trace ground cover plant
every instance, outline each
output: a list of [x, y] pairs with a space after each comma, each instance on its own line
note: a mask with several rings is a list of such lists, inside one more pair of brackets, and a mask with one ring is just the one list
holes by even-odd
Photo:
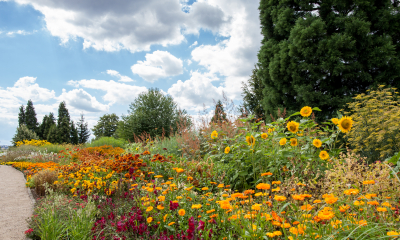
[[[319, 125], [312, 117], [312, 112], [319, 108], [304, 107], [301, 111], [286, 118], [282, 118], [270, 123], [257, 122], [249, 118], [238, 120], [237, 126], [232, 122], [211, 124], [197, 135], [203, 156], [194, 154], [180, 155], [168, 152], [162, 139], [147, 139], [127, 145], [126, 149], [109, 146], [88, 147], [78, 146], [59, 151], [54, 161], [37, 162], [29, 160], [4, 162], [20, 170], [27, 176], [27, 186], [31, 187], [44, 196], [38, 203], [27, 234], [34, 239], [293, 239], [387, 239], [399, 236], [400, 226], [399, 180], [397, 172], [386, 161], [368, 165], [363, 157], [335, 145], [338, 136], [348, 134], [352, 129], [353, 120], [345, 115]], [[226, 132], [221, 129], [233, 129]]]

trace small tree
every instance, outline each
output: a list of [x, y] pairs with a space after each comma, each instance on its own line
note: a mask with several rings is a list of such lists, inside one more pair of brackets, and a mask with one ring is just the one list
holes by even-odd
[[43, 140], [44, 138], [45, 140], [47, 136], [44, 135], [44, 131], [46, 127], [48, 119], [48, 117], [46, 114], [43, 118], [42, 122], [39, 125], [37, 132], [39, 138]]
[[57, 140], [58, 143], [70, 143], [71, 139], [70, 138], [70, 131], [71, 133], [70, 124], [70, 116], [68, 110], [64, 101], [60, 103], [58, 111], [57, 130], [58, 137]]
[[71, 143], [76, 145], [77, 144], [79, 143], [79, 139], [78, 132], [77, 128], [75, 126], [74, 121], [71, 121]]
[[223, 104], [222, 104], [221, 100], [218, 100], [215, 107], [214, 115], [211, 119], [211, 123], [216, 123], [224, 121], [227, 121], [226, 114], [224, 110]]
[[258, 70], [257, 65], [252, 71], [252, 74], [247, 82], [242, 82], [242, 91], [243, 103], [240, 109], [239, 109], [242, 113], [242, 115], [251, 114], [255, 115], [256, 119], [260, 119], [266, 120], [264, 111], [262, 103], [264, 97], [263, 92], [264, 86], [260, 77], [257, 76]]
[[88, 140], [90, 136], [90, 133], [88, 127], [88, 123], [84, 121], [84, 116], [85, 115], [81, 114], [81, 117], [77, 124], [78, 138], [78, 142], [79, 144], [86, 143]]
[[23, 105], [21, 105], [19, 109], [20, 111], [18, 115], [18, 126], [20, 126], [24, 124], [26, 124], [25, 119], [25, 109]]
[[38, 124], [38, 123], [34, 106], [33, 107], [33, 102], [30, 100], [28, 100], [27, 106], [25, 110], [25, 123], [28, 129], [29, 129], [32, 131], [37, 132]]
[[53, 143], [57, 143], [58, 140], [57, 127], [54, 123], [50, 128], [48, 132], [47, 139], [48, 142]]
[[16, 133], [12, 139], [12, 142], [15, 147], [16, 145], [16, 143], [20, 141], [27, 140], [31, 140], [33, 139], [38, 140], [39, 138], [35, 132], [29, 129], [28, 128], [26, 125], [23, 124], [18, 127], [17, 128]]
[[96, 139], [105, 136], [105, 137], [109, 137], [114, 136], [118, 126], [119, 118], [115, 113], [111, 114], [104, 114], [99, 120], [92, 130], [94, 135], [95, 135]]

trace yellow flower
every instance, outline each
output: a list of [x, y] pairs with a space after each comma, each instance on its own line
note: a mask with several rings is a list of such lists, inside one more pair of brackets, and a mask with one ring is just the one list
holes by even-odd
[[153, 209], [153, 207], [151, 206], [147, 208], [146, 211], [147, 212], [154, 210]]
[[246, 141], [248, 144], [249, 145], [254, 146], [256, 141], [256, 140], [252, 135], [250, 136], [246, 136]]
[[296, 138], [291, 138], [290, 141], [291, 142], [290, 145], [293, 146], [297, 146], [298, 144], [298, 142]]
[[259, 189], [263, 190], [267, 190], [270, 189], [270, 185], [265, 183], [260, 183], [258, 184], [257, 184], [256, 188]]
[[319, 157], [323, 160], [325, 160], [329, 158], [329, 154], [325, 151], [321, 151], [319, 155]]
[[271, 192], [279, 192], [280, 191], [280, 187], [278, 187], [276, 188], [271, 190]]
[[211, 134], [211, 138], [214, 139], [218, 137], [218, 133], [215, 129]]
[[268, 128], [268, 133], [272, 133], [274, 130], [275, 132], [275, 128]]
[[282, 232], [280, 231], [275, 231], [273, 232], [275, 236], [281, 236], [282, 234]]
[[353, 123], [353, 121], [351, 117], [344, 116], [346, 117], [343, 117], [339, 120], [338, 125], [340, 130], [344, 133], [346, 133], [350, 131], [352, 127]]
[[267, 232], [266, 235], [267, 236], [271, 238], [275, 236], [275, 234], [271, 232]]
[[165, 200], [165, 196], [159, 196], [158, 199], [159, 201], [163, 202]]
[[316, 148], [320, 148], [322, 145], [322, 144], [321, 140], [317, 139], [315, 139], [313, 140], [313, 144]]
[[261, 138], [266, 139], [267, 139], [268, 136], [267, 133], [262, 133], [261, 136]]
[[185, 210], [184, 209], [180, 209], [178, 212], [178, 213], [180, 216], [184, 216], [185, 214]]
[[344, 194], [349, 195], [356, 195], [360, 192], [359, 191], [358, 189], [347, 189], [349, 190], [346, 190], [345, 189]]
[[230, 152], [230, 147], [228, 147], [230, 146], [226, 147], [224, 153], [227, 154]]
[[159, 205], [158, 204], [157, 209], [162, 210], [165, 208], [161, 205]]
[[184, 169], [180, 168], [176, 168], [175, 171], [178, 173], [184, 172]]
[[174, 224], [175, 224], [175, 222], [171, 222], [167, 225], [170, 226]]
[[168, 217], [168, 214], [166, 214], [163, 218], [164, 223], [165, 222], [167, 217]]
[[387, 236], [400, 236], [400, 232], [393, 231], [389, 231], [388, 233], [387, 231]]
[[339, 121], [339, 119], [337, 118], [333, 118], [331, 119], [332, 123], [335, 123], [333, 124], [338, 125]]
[[371, 184], [375, 184], [375, 181], [373, 180], [367, 180], [362, 182], [364, 183], [362, 184], [366, 185]]
[[162, 178], [164, 176], [160, 175], [156, 175], [156, 176], [153, 177], [155, 178]]
[[385, 207], [377, 207], [376, 211], [377, 210], [379, 212], [387, 212], [387, 208]]
[[147, 220], [148, 223], [150, 223], [154, 220], [153, 219], [152, 217], [148, 217]]
[[312, 112], [312, 111], [311, 107], [307, 106], [303, 107], [300, 111], [301, 116], [306, 117], [310, 116]]
[[206, 191], [206, 190], [210, 189], [207, 187], [203, 187], [202, 190]]
[[287, 128], [290, 132], [295, 133], [299, 131], [299, 123], [298, 123], [294, 121], [290, 121], [289, 123], [288, 121]]
[[327, 197], [329, 198], [325, 198], [325, 202], [329, 204], [333, 204], [333, 203], [337, 202], [338, 198], [334, 197]]
[[280, 138], [279, 144], [282, 146], [286, 144], [287, 140], [286, 138], [282, 138], [281, 140]]
[[281, 181], [272, 181], [271, 185], [272, 183], [272, 185], [276, 184], [277, 185], [281, 184]]
[[285, 201], [286, 199], [286, 197], [277, 195], [275, 195], [274, 200], [279, 201]]
[[203, 206], [200, 204], [193, 204], [192, 207], [192, 209], [199, 209]]

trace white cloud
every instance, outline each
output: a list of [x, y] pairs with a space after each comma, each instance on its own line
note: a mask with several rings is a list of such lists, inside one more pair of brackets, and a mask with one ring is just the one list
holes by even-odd
[[46, 101], [55, 97], [55, 91], [44, 88], [41, 88], [36, 82], [36, 77], [30, 77], [26, 76], [21, 78], [15, 83], [13, 87], [9, 87], [5, 90], [0, 90], [0, 99], [4, 100], [5, 99], [18, 99], [16, 98], [22, 99], [26, 101], [30, 99], [35, 102], [38, 101]]
[[68, 84], [77, 88], [80, 86], [85, 88], [101, 90], [107, 93], [102, 97], [104, 101], [108, 101], [110, 105], [117, 103], [124, 104], [128, 104], [132, 102], [138, 95], [138, 94], [148, 90], [144, 87], [142, 87], [116, 82], [112, 80], [110, 81], [92, 79], [88, 80], [84, 79], [85, 80], [73, 81], [69, 81]]
[[[225, 22], [224, 14], [218, 6], [213, 6], [205, 2], [195, 3], [190, 7], [183, 0], [149, 0], [143, 1], [121, 0], [117, 3], [113, 1], [86, 0], [82, 1], [60, 0], [14, 0], [19, 4], [30, 4], [44, 15], [46, 27], [52, 35], [60, 38], [63, 44], [72, 39], [79, 37], [84, 39], [83, 48], [91, 47], [97, 50], [112, 51], [127, 49], [133, 52], [140, 51], [149, 51], [151, 45], [160, 45], [164, 46], [180, 44], [185, 38], [184, 33], [197, 33], [200, 28], [209, 29], [216, 32]], [[190, 8], [189, 12], [185, 11]]]
[[[5, 34], [9, 37], [12, 37], [16, 35], [29, 35], [37, 32], [36, 30], [32, 32], [28, 32], [24, 30], [19, 30], [15, 31], [10, 31]], [[0, 30], [0, 34], [2, 33]]]
[[192, 63], [192, 62], [189, 58], [187, 61], [188, 66], [189, 65], [193, 64]]
[[183, 73], [183, 64], [181, 59], [177, 58], [168, 52], [162, 51], [157, 50], [151, 54], [145, 54], [146, 61], [139, 61], [131, 67], [133, 73], [137, 74], [145, 80], [149, 82], [153, 82], [160, 78], [163, 78], [171, 76], [175, 76]]
[[195, 46], [198, 45], [198, 42], [196, 41], [191, 45], [188, 47], [190, 48]]
[[117, 81], [122, 82], [131, 82], [135, 81], [127, 76], [121, 75], [118, 71], [112, 70], [107, 70], [107, 74], [112, 75], [110, 76], [114, 76], [120, 79]]
[[98, 102], [95, 97], [92, 96], [88, 93], [82, 89], [74, 89], [67, 92], [64, 88], [61, 95], [57, 98], [61, 103], [61, 101], [65, 101], [67, 105], [67, 106], [71, 106], [77, 109], [78, 110], [83, 110], [89, 112], [101, 112], [108, 111], [110, 106], [111, 105], [105, 105]]
[[214, 76], [209, 74], [202, 74], [198, 72], [192, 72], [190, 79], [183, 82], [180, 80], [176, 83], [171, 86], [168, 90], [168, 94], [170, 94], [179, 105], [181, 108], [189, 110], [194, 110], [198, 111], [203, 109], [203, 105], [207, 108], [213, 106], [213, 99], [217, 100], [222, 98], [223, 87], [216, 87], [211, 83], [219, 79]]

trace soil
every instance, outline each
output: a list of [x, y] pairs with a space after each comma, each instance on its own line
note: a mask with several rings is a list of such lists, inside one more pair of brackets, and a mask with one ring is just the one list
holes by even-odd
[[32, 216], [35, 201], [30, 192], [30, 189], [25, 186], [26, 181], [23, 175], [23, 173], [9, 166], [0, 165], [0, 239], [5, 240], [12, 240], [16, 239], [21, 240], [26, 239], [24, 232], [28, 229], [27, 219]]

